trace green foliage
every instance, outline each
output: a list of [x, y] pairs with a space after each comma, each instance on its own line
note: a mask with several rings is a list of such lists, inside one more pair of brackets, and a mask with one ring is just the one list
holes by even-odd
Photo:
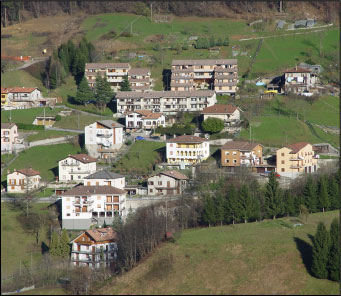
[[128, 140], [124, 143], [128, 146], [132, 145], [132, 141], [130, 140]]
[[61, 234], [60, 237], [60, 244], [61, 256], [64, 257], [68, 257], [70, 252], [70, 247], [69, 243], [70, 239], [66, 230], [67, 229], [63, 229]]
[[323, 175], [319, 180], [319, 185], [317, 199], [317, 205], [320, 210], [322, 209], [323, 212], [329, 208], [330, 204], [328, 192], [328, 185], [327, 181]]
[[225, 217], [224, 199], [221, 193], [218, 193], [214, 199], [215, 209], [216, 221], [221, 223], [221, 226], [225, 218]]
[[205, 132], [216, 133], [222, 131], [224, 127], [224, 123], [223, 120], [216, 118], [215, 118], [209, 117], [211, 118], [207, 118], [202, 124], [203, 129]]
[[253, 219], [256, 219], [259, 214], [258, 214], [257, 210], [259, 207], [258, 200], [256, 200], [254, 196], [250, 194], [249, 187], [245, 184], [244, 183], [238, 193], [239, 194], [238, 201], [238, 211], [240, 214], [240, 219], [242, 219], [246, 224], [249, 220]]
[[106, 78], [102, 78], [101, 76], [97, 75], [96, 79], [95, 90], [95, 94], [96, 102], [100, 102], [109, 103], [112, 99], [114, 95], [113, 91], [111, 89], [109, 82], [107, 82]]
[[189, 125], [186, 126], [182, 125], [172, 124], [174, 125], [171, 127], [159, 127], [155, 129], [155, 133], [159, 133], [163, 135], [164, 134], [172, 136], [175, 135], [182, 135], [184, 134], [189, 135], [193, 134], [193, 130], [191, 126]]
[[340, 245], [339, 228], [340, 226], [337, 218], [334, 218], [331, 224], [330, 229], [329, 235], [330, 237], [330, 249], [328, 261], [327, 266], [329, 276], [329, 280], [330, 279], [334, 281], [339, 281], [340, 277], [340, 251], [339, 253]]
[[122, 81], [120, 90], [123, 91], [131, 91], [130, 84], [128, 79], [128, 75], [126, 75], [125, 77], [124, 75], [123, 81]]
[[94, 94], [92, 90], [91, 90], [85, 77], [83, 75], [83, 77], [77, 88], [77, 92], [75, 97], [75, 101], [80, 104], [85, 104], [89, 101], [94, 99]]
[[216, 223], [217, 220], [215, 210], [215, 204], [212, 197], [208, 196], [207, 195], [204, 201], [204, 207], [202, 217], [203, 222], [209, 225], [209, 227], [211, 223]]
[[18, 129], [27, 130], [44, 130], [45, 128], [44, 126], [40, 125], [27, 124], [21, 123], [16, 123], [16, 124], [18, 128]]
[[62, 252], [62, 251], [60, 247], [60, 238], [57, 232], [55, 230], [52, 234], [51, 238], [51, 242], [49, 248], [49, 253], [53, 256], [61, 256]]
[[234, 223], [239, 221], [240, 220], [236, 217], [240, 217], [240, 214], [238, 204], [238, 193], [234, 185], [232, 183], [228, 188], [227, 196], [225, 198], [225, 217], [226, 217], [225, 221], [228, 223]]
[[182, 50], [188, 50], [189, 48], [188, 44], [186, 43], [185, 42], [182, 46]]
[[60, 121], [62, 119], [61, 115], [58, 115], [58, 113], [55, 117], [55, 121]]
[[313, 253], [312, 262], [312, 271], [314, 275], [318, 278], [324, 279], [328, 277], [327, 265], [329, 254], [330, 239], [329, 234], [325, 227], [324, 223], [320, 222], [317, 227], [317, 231], [313, 239], [313, 244], [312, 255]]
[[272, 217], [275, 219], [278, 215], [282, 214], [283, 204], [282, 197], [282, 193], [279, 187], [279, 183], [276, 179], [274, 171], [271, 171], [268, 182], [266, 185], [266, 189], [264, 198], [265, 206], [265, 210], [268, 216]]
[[196, 42], [195, 48], [198, 49], [208, 49], [210, 46], [210, 44], [208, 40], [206, 39], [208, 38], [201, 37], [200, 36]]
[[336, 178], [330, 178], [329, 183], [329, 189], [330, 205], [331, 209], [339, 209], [340, 207], [340, 202], [339, 189], [339, 185]]
[[223, 41], [221, 37], [219, 37], [216, 42], [216, 45], [219, 46], [223, 46]]
[[317, 189], [315, 184], [311, 176], [308, 176], [306, 183], [303, 189], [303, 201], [306, 207], [312, 212], [316, 212], [317, 208]]
[[155, 43], [154, 47], [153, 45], [153, 50], [156, 51], [160, 51], [161, 49], [161, 47], [159, 43]]
[[229, 46], [229, 38], [230, 37], [226, 36], [223, 42], [223, 46]]
[[212, 35], [209, 40], [209, 43], [210, 47], [214, 47], [216, 44], [214, 36]]
[[283, 198], [284, 206], [284, 213], [289, 216], [294, 216], [297, 214], [297, 210], [298, 206], [299, 205], [295, 204], [295, 195], [288, 191], [289, 190], [285, 191]]

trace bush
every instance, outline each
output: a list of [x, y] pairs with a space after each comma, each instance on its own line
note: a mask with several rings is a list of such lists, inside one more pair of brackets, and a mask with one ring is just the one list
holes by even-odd
[[61, 115], [56, 115], [55, 117], [55, 121], [60, 121], [61, 119]]
[[44, 130], [45, 128], [44, 126], [40, 125], [26, 124], [20, 123], [16, 123], [16, 124], [18, 128], [18, 129], [27, 130]]
[[224, 123], [221, 119], [215, 118], [207, 118], [202, 124], [203, 129], [205, 132], [216, 133], [222, 131], [224, 127]]
[[132, 141], [130, 140], [128, 140], [124, 143], [128, 146], [130, 146], [132, 143]]
[[126, 31], [122, 33], [121, 36], [124, 37], [132, 37], [132, 35], [128, 32]]
[[188, 50], [189, 48], [188, 44], [186, 42], [182, 47], [183, 50]]

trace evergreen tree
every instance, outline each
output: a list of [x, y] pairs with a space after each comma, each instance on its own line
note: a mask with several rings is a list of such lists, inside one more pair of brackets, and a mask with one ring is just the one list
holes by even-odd
[[217, 194], [214, 201], [215, 207], [216, 221], [221, 223], [221, 227], [224, 220], [225, 215], [224, 200], [222, 194], [218, 193], [220, 194]]
[[189, 48], [188, 44], [186, 43], [184, 43], [182, 47], [183, 50], [188, 50]]
[[79, 50], [82, 55], [85, 59], [85, 61], [90, 61], [90, 57], [88, 43], [86, 37], [83, 37], [80, 42], [79, 45]]
[[296, 208], [295, 202], [295, 196], [288, 190], [286, 190], [283, 196], [284, 206], [284, 211], [287, 216], [295, 216], [297, 213], [296, 209], [299, 207], [297, 206]]
[[238, 204], [238, 213], [240, 213], [240, 218], [246, 223], [252, 218], [254, 218], [258, 216], [257, 210], [258, 206], [257, 205], [257, 201], [253, 198], [251, 197], [248, 186], [244, 183], [239, 191]]
[[328, 277], [327, 265], [329, 252], [330, 243], [329, 234], [325, 227], [324, 223], [320, 222], [317, 227], [317, 231], [313, 239], [313, 243], [312, 256], [313, 254], [312, 263], [312, 271], [314, 275], [318, 278], [324, 279]]
[[210, 47], [214, 47], [215, 45], [215, 39], [213, 35], [212, 35], [209, 40], [209, 43]]
[[222, 46], [223, 44], [222, 38], [220, 36], [217, 40], [216, 45], [218, 46]]
[[340, 202], [339, 189], [339, 185], [336, 179], [337, 178], [330, 178], [329, 183], [329, 188], [328, 188], [330, 200], [330, 206], [331, 210], [339, 209], [340, 207]]
[[278, 180], [277, 182], [275, 174], [272, 170], [269, 177], [269, 180], [266, 186], [265, 199], [265, 211], [268, 216], [273, 218], [274, 219], [281, 213], [282, 205], [283, 205], [282, 200], [282, 194], [280, 190]]
[[78, 86], [84, 75], [85, 69], [85, 65], [86, 61], [85, 58], [82, 53], [78, 50], [76, 50], [75, 54], [71, 67], [71, 72], [74, 77], [75, 77], [76, 83]]
[[229, 44], [229, 38], [230, 37], [226, 36], [223, 42], [224, 47], [225, 46], [228, 46]]
[[216, 133], [217, 133], [223, 130], [224, 126], [224, 121], [218, 118], [217, 118], [209, 117], [211, 118], [207, 118], [202, 124], [202, 127], [205, 132]]
[[328, 209], [330, 204], [328, 192], [328, 184], [326, 178], [323, 176], [322, 176], [319, 181], [319, 188], [317, 198], [317, 202], [318, 208], [324, 212], [326, 208], [327, 211]]
[[105, 228], [108, 226], [106, 223], [105, 219], [102, 227]]
[[58, 49], [58, 56], [63, 66], [66, 73], [69, 73], [70, 71], [70, 58], [68, 48], [66, 44], [62, 44]]
[[131, 91], [130, 84], [128, 79], [128, 75], [127, 75], [123, 77], [123, 80], [121, 84], [120, 89], [122, 91]]
[[313, 178], [310, 176], [308, 176], [306, 183], [303, 189], [303, 200], [304, 204], [310, 212], [316, 212], [317, 208], [317, 199], [316, 195], [317, 193], [316, 186], [315, 186]]
[[74, 44], [71, 39], [69, 39], [66, 45], [67, 47], [68, 64], [69, 66], [68, 72], [72, 72], [72, 64], [73, 66], [76, 50], [76, 48]]
[[68, 257], [70, 252], [70, 247], [69, 242], [70, 240], [67, 232], [66, 229], [63, 229], [60, 238], [60, 250], [61, 256], [66, 257]]
[[75, 101], [80, 104], [84, 104], [89, 101], [94, 99], [94, 92], [91, 90], [85, 77], [83, 75], [83, 77], [77, 88], [77, 92], [76, 94]]
[[50, 244], [49, 253], [53, 256], [59, 256], [61, 255], [60, 242], [60, 238], [57, 232], [55, 231], [54, 231], [51, 236], [51, 240]]
[[123, 222], [121, 216], [117, 214], [115, 214], [114, 217], [112, 225], [113, 230], [116, 232], [118, 232], [121, 228], [123, 226]]
[[216, 223], [215, 206], [212, 197], [208, 196], [205, 199], [204, 203], [203, 216], [202, 215], [204, 223], [208, 224], [210, 228], [211, 223]]
[[101, 102], [108, 103], [110, 102], [114, 95], [113, 91], [111, 89], [110, 85], [107, 81], [105, 77], [103, 78], [98, 75], [96, 78], [95, 91], [95, 95], [96, 101], [97, 103]]
[[329, 233], [330, 235], [330, 249], [328, 261], [327, 266], [329, 276], [329, 280], [330, 279], [334, 281], [339, 281], [340, 277], [340, 254], [339, 250], [340, 246], [339, 237], [339, 223], [337, 218], [334, 218], [331, 224]]
[[232, 183], [229, 187], [229, 190], [227, 195], [225, 199], [225, 220], [228, 224], [232, 221], [233, 224], [238, 221], [237, 217], [240, 217], [239, 209], [238, 204], [238, 193], [234, 185]]
[[206, 38], [204, 38], [203, 41], [203, 47], [204, 49], [208, 49], [210, 47], [210, 43], [208, 39]]

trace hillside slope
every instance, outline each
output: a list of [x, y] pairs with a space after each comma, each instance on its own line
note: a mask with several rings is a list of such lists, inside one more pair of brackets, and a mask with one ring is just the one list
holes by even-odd
[[292, 228], [286, 227], [284, 221], [288, 221], [288, 218], [248, 224], [187, 230], [183, 232], [181, 238], [175, 243], [165, 243], [150, 257], [129, 272], [107, 284], [99, 293], [112, 295], [121, 294], [338, 294], [338, 283], [325, 280], [320, 280], [311, 276], [307, 270], [306, 265], [309, 269], [311, 250], [311, 243], [310, 236], [315, 234], [317, 223], [323, 220], [328, 228], [332, 219], [338, 215], [336, 211], [324, 213], [311, 214], [303, 226]]

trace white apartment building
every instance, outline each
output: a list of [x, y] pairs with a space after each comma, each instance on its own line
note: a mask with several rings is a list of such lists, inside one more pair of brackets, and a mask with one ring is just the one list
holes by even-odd
[[142, 128], [147, 129], [152, 129], [161, 126], [165, 126], [166, 121], [165, 116], [161, 113], [153, 113], [152, 111], [148, 110], [137, 110], [132, 112], [128, 112], [125, 117], [126, 127], [126, 128], [133, 129], [138, 129]]
[[115, 231], [110, 227], [100, 228], [96, 229], [88, 230], [82, 233], [69, 243], [72, 245], [71, 252], [71, 266], [87, 266], [91, 268], [108, 267], [113, 267], [117, 259], [117, 236]]
[[121, 114], [138, 110], [149, 110], [155, 112], [160, 112], [164, 114], [175, 114], [180, 111], [200, 111], [209, 106], [213, 106], [217, 101], [215, 92], [211, 90], [196, 90], [194, 91], [160, 91], [138, 92], [117, 92], [116, 96], [117, 108], [117, 112]]
[[15, 169], [11, 174], [8, 170], [7, 179], [7, 192], [10, 193], [24, 193], [32, 191], [38, 189], [40, 186], [40, 181], [41, 179], [40, 172], [36, 171], [31, 168], [26, 168], [24, 169], [17, 170]]
[[190, 165], [192, 164], [199, 163], [209, 157], [210, 153], [209, 140], [205, 139], [199, 137], [187, 135], [183, 135], [166, 141], [166, 151], [167, 163], [172, 164], [180, 164], [182, 163]]
[[106, 170], [102, 170], [94, 173], [85, 177], [84, 178], [84, 182], [83, 182], [85, 186], [110, 186], [124, 190], [125, 186], [125, 177], [122, 175]]
[[64, 182], [73, 181], [82, 182], [85, 177], [92, 173], [96, 172], [96, 165], [97, 159], [90, 156], [86, 154], [77, 154], [71, 155], [63, 159], [58, 162], [59, 166], [59, 182]]
[[151, 77], [150, 79], [151, 74], [150, 70], [146, 68], [136, 68], [134, 69], [130, 69], [128, 73], [128, 80], [130, 84], [130, 87], [132, 91], [142, 92], [149, 91], [151, 88]]
[[122, 147], [124, 141], [123, 132], [123, 126], [117, 122], [110, 120], [101, 120], [93, 123], [85, 127], [85, 145], [88, 151], [90, 156], [98, 158], [108, 158], [112, 157], [115, 152]]
[[1, 123], [1, 152], [4, 153], [12, 153], [13, 151], [14, 146], [17, 142], [18, 136], [18, 130], [16, 124], [12, 123]]
[[86, 186], [80, 185], [61, 194], [62, 202], [62, 228], [69, 229], [75, 229], [79, 230], [84, 229], [89, 229], [91, 225], [97, 225], [102, 226], [104, 222], [108, 225], [112, 224], [115, 216], [117, 215], [123, 218], [126, 216], [126, 191], [110, 186]]
[[156, 175], [152, 176], [148, 179], [148, 195], [177, 195], [181, 194], [187, 185], [188, 181], [188, 177], [175, 170], [169, 171], [163, 171]]

